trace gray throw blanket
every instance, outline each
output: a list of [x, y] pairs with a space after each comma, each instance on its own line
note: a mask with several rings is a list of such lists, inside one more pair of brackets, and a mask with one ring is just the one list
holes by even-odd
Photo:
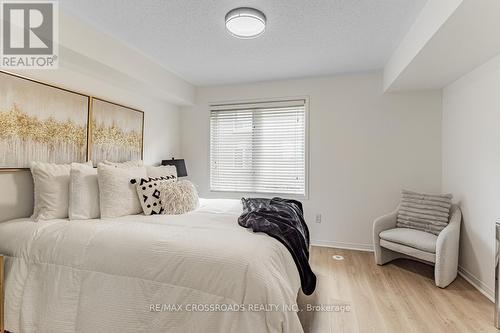
[[314, 292], [316, 284], [316, 276], [312, 271], [308, 262], [309, 256], [309, 232], [303, 216], [302, 204], [298, 201], [279, 198], [268, 199], [260, 198], [242, 198], [243, 212], [238, 221], [240, 226], [251, 229], [255, 232], [263, 232], [279, 241], [288, 249], [292, 256], [298, 269], [301, 281], [301, 286], [304, 294], [309, 295]]

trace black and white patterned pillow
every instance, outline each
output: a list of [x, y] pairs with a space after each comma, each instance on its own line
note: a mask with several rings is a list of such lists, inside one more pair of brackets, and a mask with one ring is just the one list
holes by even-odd
[[166, 184], [177, 181], [177, 178], [174, 174], [170, 176], [144, 179], [145, 178], [137, 179], [133, 179], [130, 181], [132, 184], [136, 184], [136, 188], [138, 195], [144, 214], [147, 215], [164, 214], [165, 212], [164, 208], [162, 207], [161, 194], [162, 187]]

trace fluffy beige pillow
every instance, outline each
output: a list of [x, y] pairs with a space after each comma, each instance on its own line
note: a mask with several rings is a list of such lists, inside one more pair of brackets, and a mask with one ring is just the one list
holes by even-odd
[[179, 180], [176, 182], [171, 182], [163, 185], [161, 191], [161, 202], [166, 214], [173, 215], [183, 214], [196, 209], [199, 205], [199, 200], [197, 190], [194, 184], [187, 180]]

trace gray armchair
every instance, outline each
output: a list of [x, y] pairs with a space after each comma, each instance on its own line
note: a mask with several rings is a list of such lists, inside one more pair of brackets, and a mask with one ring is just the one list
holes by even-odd
[[450, 284], [456, 278], [458, 269], [459, 240], [460, 234], [461, 212], [458, 206], [452, 205], [450, 213], [450, 217], [449, 224], [437, 236], [423, 231], [406, 228], [400, 228], [396, 227], [397, 217], [397, 210], [394, 211], [375, 220], [373, 226], [373, 238], [374, 244], [375, 260], [378, 265], [382, 265], [398, 258], [415, 259], [435, 266], [434, 272], [435, 278], [435, 284], [439, 287], [444, 288]]

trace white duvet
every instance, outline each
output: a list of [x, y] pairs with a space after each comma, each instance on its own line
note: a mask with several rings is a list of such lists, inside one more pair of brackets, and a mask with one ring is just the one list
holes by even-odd
[[16, 333], [41, 332], [57, 333], [62, 332], [177, 332], [237, 332], [241, 333], [280, 332], [303, 332], [297, 314], [293, 310], [300, 285], [298, 271], [290, 254], [282, 244], [267, 235], [254, 233], [239, 226], [236, 221], [242, 209], [238, 200], [202, 200], [200, 208], [194, 212], [177, 216], [148, 216], [138, 215], [112, 219], [75, 221], [57, 220], [34, 222], [26, 219], [0, 223], [0, 251], [6, 258], [5, 295], [5, 328]]

